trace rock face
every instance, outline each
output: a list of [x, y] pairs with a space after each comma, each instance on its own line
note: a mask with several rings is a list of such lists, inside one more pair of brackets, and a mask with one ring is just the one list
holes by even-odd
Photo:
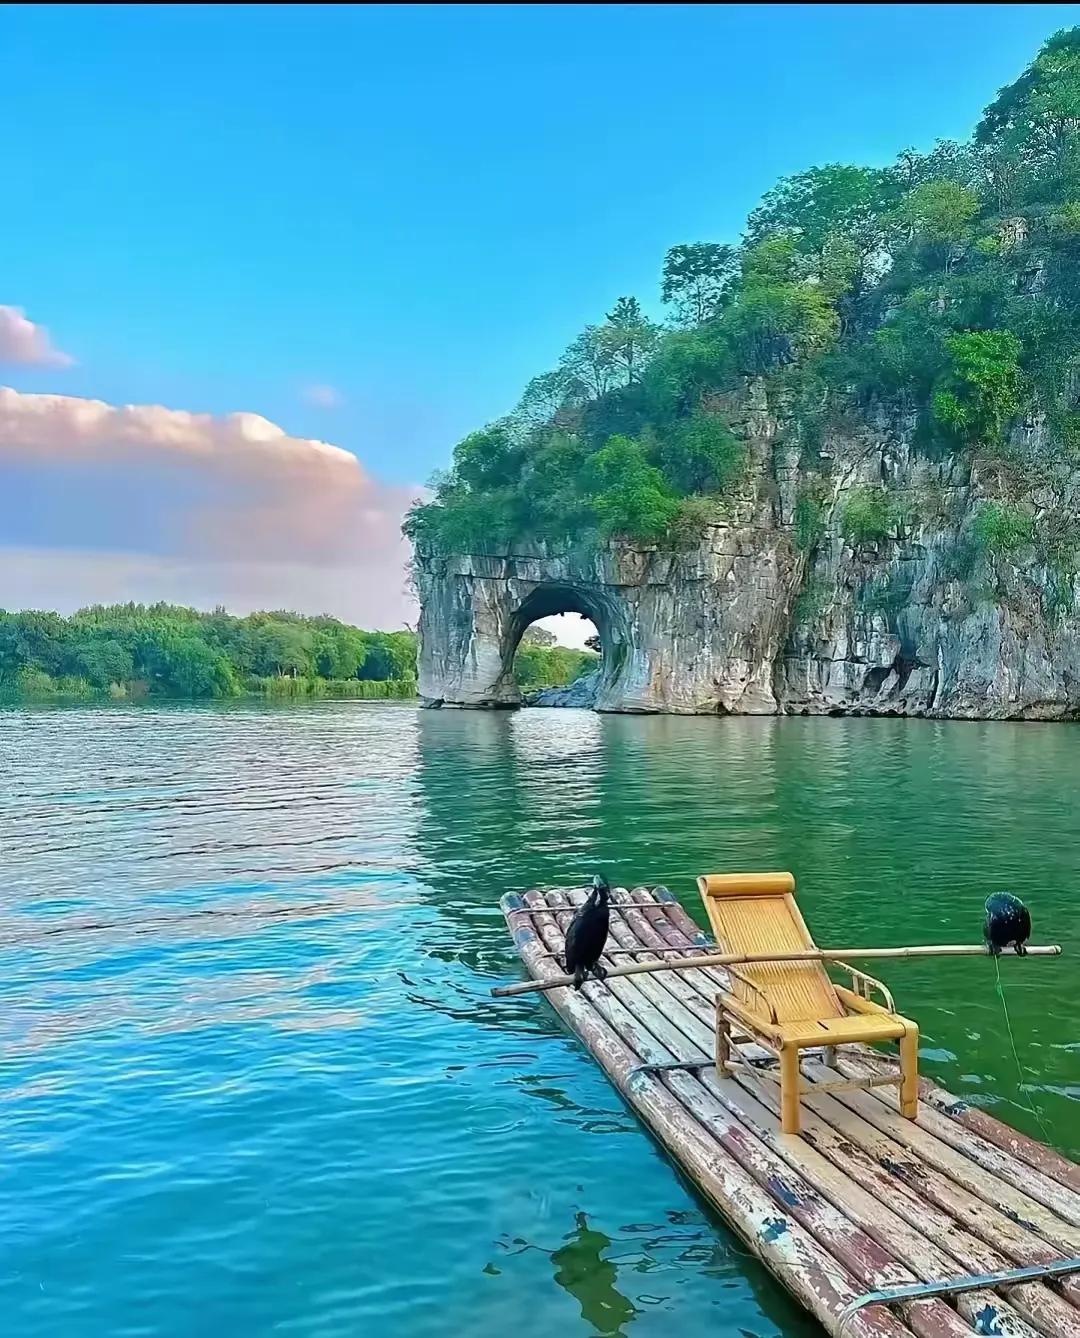
[[540, 689], [523, 695], [523, 705], [535, 707], [551, 707], [585, 709], [595, 708], [601, 674], [599, 669], [588, 674], [583, 675], [565, 687], [552, 687]]
[[525, 628], [537, 618], [568, 611], [581, 612], [596, 624], [604, 651], [595, 701], [599, 710], [773, 713], [777, 708], [772, 685], [773, 665], [783, 646], [789, 611], [784, 592], [793, 589], [791, 543], [776, 533], [747, 534], [716, 527], [708, 545], [683, 555], [614, 546], [583, 553], [486, 556], [467, 555], [418, 560], [416, 580], [421, 600], [420, 693], [431, 705], [514, 706], [522, 700], [512, 674], [514, 652]]
[[[850, 713], [1010, 719], [1080, 719], [1080, 590], [1075, 576], [1043, 564], [1032, 546], [970, 558], [973, 519], [1001, 487], [997, 476], [982, 477], [958, 457], [934, 460], [916, 450], [910, 424], [887, 422], [857, 424], [808, 452], [795, 429], [752, 392], [742, 421], [749, 462], [744, 489], [690, 551], [674, 552], [617, 542], [556, 551], [527, 543], [489, 554], [416, 554], [415, 577], [421, 604], [420, 692], [428, 705], [510, 707], [521, 704], [511, 665], [521, 635], [535, 618], [577, 610], [596, 623], [604, 650], [594, 703], [599, 710], [694, 713]], [[1080, 513], [1080, 474], [1062, 467], [1011, 503], [1038, 524], [1075, 524]], [[893, 515], [886, 536], [864, 543], [845, 538], [844, 507], [856, 493], [886, 485]], [[1043, 429], [1037, 421], [1024, 428], [1016, 448], [1032, 445]], [[806, 523], [806, 497], [813, 496], [815, 526]]]

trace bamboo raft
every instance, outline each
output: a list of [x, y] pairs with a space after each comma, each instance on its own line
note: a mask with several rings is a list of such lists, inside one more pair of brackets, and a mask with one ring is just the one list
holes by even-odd
[[[581, 990], [547, 984], [547, 998], [592, 1053], [631, 1108], [746, 1245], [828, 1332], [840, 1338], [965, 1338], [1001, 1334], [1009, 1338], [1080, 1338], [1080, 1166], [920, 1077], [917, 1120], [900, 1118], [892, 1059], [866, 1046], [837, 1051], [840, 1075], [815, 1051], [803, 1051], [802, 1077], [811, 1084], [849, 1079], [846, 1089], [804, 1097], [800, 1135], [781, 1133], [779, 1087], [768, 1072], [773, 1057], [753, 1044], [739, 1046], [741, 1063], [720, 1079], [714, 1066], [714, 1001], [719, 988], [729, 988], [721, 966], [613, 975], [604, 983], [588, 981]], [[716, 951], [667, 889], [615, 890], [604, 967], [676, 960]], [[577, 890], [505, 896], [500, 902], [520, 955], [536, 983], [560, 979], [564, 931], [585, 893]]]

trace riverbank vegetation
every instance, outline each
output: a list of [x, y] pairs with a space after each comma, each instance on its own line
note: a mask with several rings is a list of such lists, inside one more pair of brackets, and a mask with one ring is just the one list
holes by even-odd
[[[1003, 512], [1055, 470], [1080, 461], [1080, 28], [1051, 37], [1028, 69], [989, 104], [970, 142], [941, 142], [929, 152], [904, 151], [888, 168], [830, 163], [781, 180], [751, 213], [741, 240], [680, 243], [664, 258], [659, 289], [667, 319], [655, 322], [635, 298], [625, 297], [573, 341], [552, 369], [531, 381], [513, 412], [463, 439], [430, 500], [412, 509], [405, 530], [419, 546], [434, 551], [480, 551], [522, 539], [590, 543], [613, 535], [641, 542], [690, 543], [728, 506], [744, 472], [750, 387], [761, 386], [771, 407], [780, 406], [810, 483], [799, 507], [799, 543], [817, 541], [813, 477], [829, 471], [829, 435], [876, 415], [914, 425], [915, 448], [933, 456], [954, 456], [998, 474]], [[1052, 507], [1036, 533], [1026, 515], [972, 534], [971, 544], [1020, 536], [1043, 547], [1048, 564], [1075, 564], [1080, 542], [1078, 519]], [[883, 480], [881, 495], [852, 498], [843, 525], [854, 542], [890, 532], [900, 514]]]
[[[0, 612], [0, 700], [135, 700], [147, 698], [223, 699], [249, 695], [274, 699], [341, 698], [364, 700], [413, 698], [416, 694], [417, 637], [412, 631], [368, 632], [326, 616], [308, 617], [280, 610], [236, 617], [220, 609], [207, 613], [177, 605], [90, 606], [68, 617], [42, 611]], [[563, 685], [595, 663], [595, 656], [553, 645], [555, 640], [540, 633], [529, 636], [518, 657], [519, 681], [526, 687]]]
[[407, 697], [415, 694], [416, 636], [411, 632], [365, 632], [328, 617], [306, 617], [282, 611], [235, 617], [220, 609], [207, 613], [174, 605], [92, 606], [66, 618], [51, 612], [0, 613], [0, 694], [26, 698], [226, 698], [249, 694], [275, 697], [338, 696], [365, 698]]

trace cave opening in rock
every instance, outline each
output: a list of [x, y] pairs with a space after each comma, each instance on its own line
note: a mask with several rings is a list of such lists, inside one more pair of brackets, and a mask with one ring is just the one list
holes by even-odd
[[595, 707], [601, 686], [618, 667], [620, 641], [611, 612], [582, 592], [562, 586], [539, 586], [523, 602], [512, 621], [505, 649], [504, 673], [514, 681], [524, 705]]
[[591, 706], [595, 704], [595, 688], [602, 656], [602, 645], [596, 624], [582, 614], [563, 613], [536, 620], [525, 629], [514, 657], [513, 672], [524, 705], [549, 706]]

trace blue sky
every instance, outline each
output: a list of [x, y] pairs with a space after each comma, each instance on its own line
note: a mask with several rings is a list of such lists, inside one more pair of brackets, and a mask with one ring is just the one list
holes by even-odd
[[[5, 7], [0, 15], [4, 55], [0, 302], [23, 308], [77, 364], [0, 368], [3, 382], [19, 389], [220, 414], [258, 413], [297, 438], [323, 439], [354, 453], [388, 489], [424, 481], [466, 430], [506, 411], [529, 376], [552, 365], [567, 341], [626, 292], [655, 304], [662, 253], [677, 241], [736, 238], [749, 208], [779, 176], [822, 161], [888, 162], [900, 148], [966, 135], [998, 87], [1018, 74], [1050, 32], [1080, 20], [1080, 6], [444, 6], [440, 7]], [[306, 402], [308, 386], [333, 386], [342, 402], [330, 407]]]

